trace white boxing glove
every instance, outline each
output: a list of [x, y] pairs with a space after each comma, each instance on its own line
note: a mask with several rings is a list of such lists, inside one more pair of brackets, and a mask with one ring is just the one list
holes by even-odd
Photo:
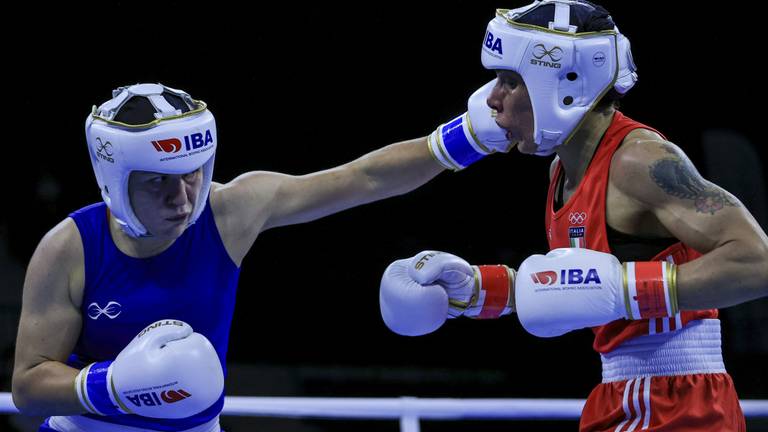
[[387, 326], [395, 333], [412, 336], [427, 334], [439, 328], [447, 319], [462, 316], [473, 318], [495, 318], [512, 312], [511, 288], [514, 282], [514, 272], [505, 266], [471, 266], [464, 260], [452, 254], [434, 251], [424, 251], [411, 258], [396, 261], [387, 268], [382, 279], [380, 290], [380, 304], [382, 316]]
[[449, 297], [449, 318], [455, 318], [459, 316], [485, 319], [494, 318], [511, 313], [512, 309], [511, 300], [511, 292], [514, 281], [514, 271], [503, 265], [492, 265], [473, 266], [463, 259], [453, 254], [435, 251], [424, 251], [412, 258], [408, 273], [414, 280], [423, 285], [437, 283], [445, 289]]
[[495, 85], [497, 80], [495, 79], [487, 83], [472, 94], [468, 101], [468, 111], [448, 122], [439, 126], [428, 138], [428, 143], [430, 151], [437, 161], [446, 168], [457, 171], [462, 169], [491, 153], [498, 152], [507, 152], [515, 145], [507, 139], [506, 131], [496, 124], [494, 110], [488, 106], [487, 99]]
[[522, 325], [531, 334], [542, 337], [558, 336], [576, 329], [603, 325], [618, 319], [636, 319], [674, 316], [678, 311], [676, 288], [676, 265], [662, 261], [621, 263], [611, 254], [580, 248], [562, 248], [552, 250], [546, 255], [532, 255], [520, 265], [515, 286], [515, 298], [517, 314]]
[[88, 413], [102, 415], [135, 414], [142, 416], [160, 418], [185, 418], [201, 412], [216, 402], [222, 394], [224, 381], [222, 366], [214, 347], [203, 335], [194, 332], [186, 322], [168, 319], [155, 322], [144, 329], [121, 351], [114, 361], [106, 361], [92, 364], [80, 371], [75, 380], [76, 392], [81, 403]]
[[408, 275], [418, 283], [422, 285], [438, 284], [447, 292], [449, 305], [448, 318], [455, 318], [462, 315], [477, 297], [477, 292], [473, 267], [460, 257], [447, 253], [436, 251], [424, 251], [411, 258], [408, 268]]
[[438, 284], [420, 284], [409, 276], [409, 269], [412, 259], [401, 259], [390, 264], [385, 271], [380, 284], [380, 307], [383, 320], [389, 329], [398, 334], [408, 336], [418, 336], [430, 333], [442, 326], [448, 316], [448, 293]]

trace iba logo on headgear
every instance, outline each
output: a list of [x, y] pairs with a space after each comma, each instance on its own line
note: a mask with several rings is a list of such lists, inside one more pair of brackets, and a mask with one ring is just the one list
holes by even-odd
[[176, 138], [172, 138], [163, 140], [151, 141], [157, 151], [159, 152], [174, 153], [180, 151], [182, 145], [180, 140]]
[[[184, 136], [184, 148], [188, 151], [206, 146], [214, 142], [210, 130], [206, 130], [205, 134], [201, 133], [195, 133], [190, 135]], [[158, 152], [171, 153], [178, 153], [182, 148], [182, 142], [177, 138], [167, 138], [169, 139], [155, 140], [151, 141], [154, 147]]]
[[[488, 53], [497, 57], [502, 58], [499, 56], [503, 55], [502, 38], [497, 38], [489, 31], [487, 31], [484, 41], [484, 47], [491, 52]], [[493, 52], [499, 53], [494, 55]]]

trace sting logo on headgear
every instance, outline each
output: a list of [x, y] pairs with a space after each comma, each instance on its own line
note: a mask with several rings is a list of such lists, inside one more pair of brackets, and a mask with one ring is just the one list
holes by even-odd
[[[530, 59], [531, 64], [553, 68], [560, 68], [563, 66], [559, 63], [562, 58], [563, 53], [563, 49], [557, 46], [555, 46], [548, 50], [544, 44], [540, 43], [535, 45], [534, 46], [532, 52], [534, 58]], [[543, 60], [546, 56], [550, 61]]]
[[97, 157], [107, 162], [114, 163], [113, 153], [113, 146], [109, 141], [103, 142], [100, 137], [97, 137], [95, 141], [97, 142], [96, 153]]

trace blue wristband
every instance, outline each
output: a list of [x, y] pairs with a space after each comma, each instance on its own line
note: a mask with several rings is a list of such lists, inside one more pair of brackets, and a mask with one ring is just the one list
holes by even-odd
[[443, 143], [445, 149], [449, 156], [463, 168], [464, 168], [486, 156], [485, 154], [479, 152], [471, 145], [464, 132], [464, 122], [468, 120], [464, 113], [440, 128], [440, 137]]
[[102, 415], [116, 415], [123, 414], [113, 402], [110, 396], [110, 383], [108, 379], [108, 371], [112, 361], [106, 361], [91, 364], [88, 368], [87, 374], [85, 378], [85, 394], [86, 400], [96, 412]]

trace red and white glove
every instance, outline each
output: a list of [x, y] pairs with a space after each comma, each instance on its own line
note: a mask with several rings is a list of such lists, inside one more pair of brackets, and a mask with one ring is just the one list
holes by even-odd
[[550, 251], [547, 255], [532, 255], [520, 265], [515, 286], [515, 305], [520, 322], [529, 333], [542, 337], [558, 336], [576, 329], [603, 325], [618, 319], [638, 319], [674, 316], [678, 311], [676, 281], [676, 265], [662, 261], [621, 263], [611, 254], [580, 248], [561, 248]]
[[505, 266], [471, 266], [464, 260], [452, 254], [434, 251], [424, 251], [409, 259], [395, 261], [385, 271], [380, 288], [380, 304], [382, 316], [386, 325], [395, 333], [413, 336], [429, 333], [440, 327], [446, 319], [461, 316], [483, 319], [494, 318], [511, 313], [511, 288], [514, 282], [514, 272]]

